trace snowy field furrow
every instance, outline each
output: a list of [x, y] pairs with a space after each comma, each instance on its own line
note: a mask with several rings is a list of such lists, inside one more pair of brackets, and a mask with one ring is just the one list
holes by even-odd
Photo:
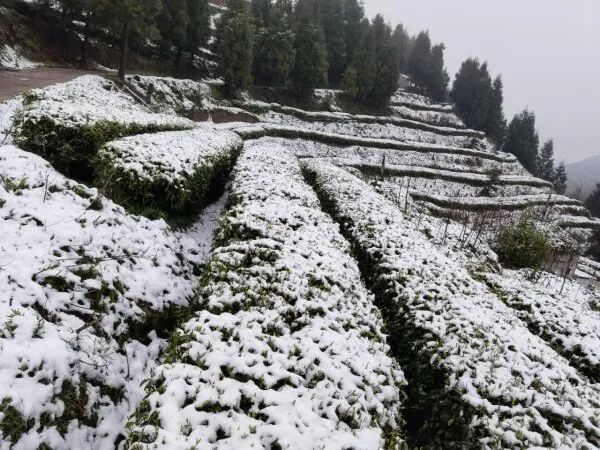
[[595, 448], [600, 445], [600, 391], [596, 385], [592, 385], [541, 339], [531, 333], [517, 316], [482, 284], [474, 280], [460, 264], [462, 258], [450, 248], [441, 251], [404, 219], [400, 210], [361, 181], [342, 169], [315, 161], [306, 163], [306, 169], [327, 207], [336, 217], [358, 251], [365, 274], [388, 321], [398, 324], [391, 331], [390, 343], [398, 356], [408, 379], [407, 419], [416, 444], [444, 447], [449, 441], [458, 446], [472, 446], [474, 441], [486, 448], [508, 447]]
[[317, 197], [304, 182], [296, 159], [281, 147], [248, 142], [236, 168], [231, 186], [230, 205], [222, 220], [215, 248], [199, 291], [199, 310], [173, 337], [164, 363], [149, 382], [147, 399], [132, 418], [129, 443], [137, 448], [269, 448], [378, 449], [400, 443], [402, 425], [400, 410], [404, 376], [389, 355], [382, 329], [382, 319], [361, 281], [358, 268], [349, 254], [350, 248], [330, 218], [322, 212]]

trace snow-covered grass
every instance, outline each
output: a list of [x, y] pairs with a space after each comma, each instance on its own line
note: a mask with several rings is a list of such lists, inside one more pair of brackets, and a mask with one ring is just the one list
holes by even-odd
[[6, 69], [15, 70], [22, 70], [35, 68], [40, 66], [41, 64], [31, 61], [20, 53], [18, 50], [6, 44], [0, 47], [0, 70]]
[[499, 298], [516, 312], [517, 316], [523, 320], [531, 331], [544, 339], [555, 349], [569, 360], [571, 364], [596, 383], [600, 381], [600, 314], [592, 309], [589, 292], [577, 283], [569, 280], [563, 280], [559, 277], [547, 274], [535, 283], [529, 280], [526, 273], [505, 270], [502, 274], [476, 272], [475, 276], [481, 278]]
[[78, 78], [70, 82], [28, 92], [23, 96], [23, 110], [15, 117], [15, 143], [25, 149], [38, 153], [62, 168], [67, 169], [80, 165], [87, 166], [101, 145], [111, 140], [127, 135], [158, 131], [188, 129], [193, 127], [194, 123], [186, 119], [172, 115], [156, 114], [121, 90], [115, 82], [93, 75]]
[[147, 206], [155, 206], [167, 211], [192, 212], [201, 208], [205, 204], [207, 192], [217, 184], [224, 185], [243, 144], [242, 140], [234, 133], [215, 129], [209, 126], [203, 126], [188, 130], [138, 135], [107, 143], [98, 153], [97, 168], [97, 183], [105, 188], [111, 197], [121, 203], [130, 203]]
[[393, 116], [421, 122], [440, 127], [450, 127], [460, 129], [466, 128], [464, 124], [453, 112], [439, 111], [430, 111], [416, 110], [407, 106], [390, 106]]
[[600, 445], [600, 392], [542, 340], [532, 334], [510, 308], [505, 305], [482, 284], [474, 280], [460, 263], [462, 258], [452, 250], [441, 251], [404, 219], [400, 210], [361, 181], [342, 169], [317, 162], [308, 162], [305, 167], [323, 201], [338, 220], [360, 257], [364, 274], [373, 290], [388, 322], [392, 324], [390, 344], [400, 360], [408, 379], [407, 421], [416, 445], [444, 447], [450, 443], [457, 447], [564, 447], [594, 448]]
[[172, 337], [166, 360], [148, 383], [148, 397], [132, 418], [128, 443], [135, 448], [286, 448], [369, 449], [396, 448], [402, 438], [400, 409], [404, 376], [387, 352], [381, 317], [361, 281], [358, 267], [349, 255], [350, 247], [329, 217], [321, 211], [318, 199], [304, 182], [296, 159], [280, 147], [248, 143], [234, 174], [228, 211], [222, 220], [214, 251], [198, 295], [199, 311]]

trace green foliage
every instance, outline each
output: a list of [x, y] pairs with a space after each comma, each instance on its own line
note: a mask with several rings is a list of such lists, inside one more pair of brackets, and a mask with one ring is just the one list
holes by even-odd
[[513, 225], [505, 228], [499, 232], [494, 240], [493, 249], [497, 253], [501, 263], [508, 267], [517, 269], [528, 268], [539, 269], [546, 263], [551, 256], [553, 251], [553, 246], [549, 237], [547, 234], [537, 229], [532, 222], [525, 220], [521, 220]]
[[172, 45], [180, 50], [184, 46], [186, 39], [186, 32], [190, 22], [188, 14], [186, 0], [163, 0], [162, 8], [157, 18], [157, 26], [161, 36], [161, 46], [168, 51]]
[[7, 440], [16, 443], [22, 435], [28, 432], [36, 422], [32, 419], [26, 420], [15, 407], [11, 405], [10, 399], [5, 398], [0, 405], [0, 412], [4, 416], [0, 422], [0, 430], [2, 433], [3, 440]]
[[553, 182], [556, 177], [556, 171], [554, 165], [554, 145], [553, 140], [549, 140], [544, 143], [537, 157], [536, 164], [536, 170], [535, 175], [545, 180]]
[[362, 2], [358, 0], [345, 0], [344, 9], [344, 17], [345, 51], [346, 67], [350, 66], [355, 59], [355, 53], [360, 45], [363, 28], [363, 21], [365, 17], [365, 12]]
[[412, 42], [410, 37], [408, 33], [403, 25], [397, 25], [392, 35], [392, 43], [396, 46], [398, 54], [398, 66], [399, 72], [404, 72], [408, 71], [408, 66], [409, 58], [412, 48]]
[[341, 80], [346, 68], [346, 51], [345, 46], [346, 44], [344, 8], [344, 0], [320, 0], [320, 7], [322, 16], [323, 28], [327, 51], [327, 58], [329, 67], [328, 74], [329, 84], [338, 85]]
[[523, 166], [531, 173], [535, 173], [536, 167], [539, 143], [539, 137], [535, 127], [536, 123], [535, 113], [527, 110], [524, 110], [513, 118], [508, 128], [507, 136], [504, 145], [504, 151], [511, 153], [516, 156]]
[[[597, 228], [594, 232], [594, 233], [591, 240], [591, 244], [589, 249], [587, 253], [588, 256], [596, 260], [596, 261], [600, 261], [600, 228]], [[599, 311], [600, 313], [600, 309], [599, 307]]]
[[560, 194], [565, 194], [567, 188], [567, 184], [568, 178], [566, 166], [564, 161], [562, 161], [558, 166], [555, 171], [555, 175], [552, 181], [554, 185], [556, 192]]
[[445, 48], [444, 44], [439, 44], [432, 47], [431, 54], [431, 61], [430, 72], [427, 83], [427, 91], [433, 100], [440, 102], [446, 102], [448, 98], [448, 86], [450, 79], [445, 67], [444, 58], [444, 52]]
[[295, 12], [295, 47], [296, 51], [294, 69], [292, 73], [292, 80], [295, 93], [300, 97], [309, 97], [315, 88], [325, 83], [327, 79], [328, 64], [327, 59], [327, 52], [319, 7], [318, 0], [298, 0]]
[[428, 80], [430, 76], [432, 55], [431, 52], [431, 40], [428, 32], [423, 31], [416, 37], [415, 45], [410, 55], [408, 64], [409, 72], [415, 84], [424, 89], [427, 85]]
[[356, 98], [359, 94], [358, 81], [358, 72], [355, 67], [351, 66], [346, 71], [342, 83], [342, 90], [348, 95], [352, 98]]
[[208, 0], [186, 0], [188, 23], [186, 31], [185, 48], [190, 54], [190, 62], [193, 62], [193, 59], [199, 47], [206, 46], [209, 40], [211, 32], [210, 27], [210, 14]]
[[219, 45], [218, 49], [220, 64], [220, 68], [228, 95], [232, 96], [249, 87], [252, 81], [252, 69], [253, 33], [245, 0], [234, 0], [230, 3], [228, 11], [223, 16], [219, 26]]

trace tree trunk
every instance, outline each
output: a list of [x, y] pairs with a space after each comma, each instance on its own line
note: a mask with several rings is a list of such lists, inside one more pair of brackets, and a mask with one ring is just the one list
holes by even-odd
[[182, 52], [182, 51], [181, 47], [178, 47], [177, 49], [175, 61], [175, 67], [178, 68], [180, 63]]
[[119, 79], [123, 80], [125, 79], [126, 67], [127, 60], [129, 48], [129, 40], [130, 26], [128, 21], [124, 23], [121, 39], [120, 60], [118, 75]]
[[87, 67], [87, 49], [89, 38], [90, 28], [93, 14], [91, 11], [86, 17], [83, 39], [81, 43], [81, 56], [82, 64]]

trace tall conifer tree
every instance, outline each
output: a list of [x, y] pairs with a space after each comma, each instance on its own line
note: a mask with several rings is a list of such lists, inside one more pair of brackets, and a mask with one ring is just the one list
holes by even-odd
[[532, 111], [524, 110], [513, 118], [508, 128], [507, 137], [504, 144], [504, 151], [515, 155], [524, 167], [531, 173], [535, 173], [539, 143], [539, 137], [535, 127], [536, 123], [535, 115]]
[[432, 47], [431, 54], [430, 72], [427, 84], [427, 91], [429, 96], [434, 100], [438, 102], [446, 102], [448, 99], [448, 87], [450, 79], [445, 67], [444, 56], [444, 52], [445, 48], [444, 44], [439, 44]]

